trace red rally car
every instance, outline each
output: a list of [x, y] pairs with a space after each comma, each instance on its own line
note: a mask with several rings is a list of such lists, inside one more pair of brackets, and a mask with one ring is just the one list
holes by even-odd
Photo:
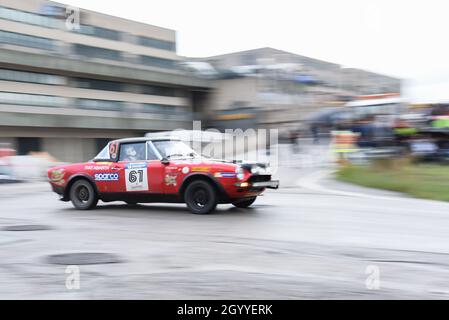
[[48, 170], [48, 177], [53, 191], [60, 195], [62, 201], [71, 201], [76, 209], [85, 210], [94, 208], [99, 200], [106, 202], [115, 201], [123, 201], [130, 204], [157, 202], [185, 203], [192, 213], [203, 214], [212, 212], [218, 203], [231, 203], [238, 208], [245, 208], [251, 205], [266, 188], [278, 189], [279, 181], [271, 180], [271, 173], [265, 163], [238, 163], [221, 160], [210, 159], [199, 155], [180, 140], [169, 138], [128, 138], [109, 142], [107, 146], [92, 160], [88, 162], [55, 167]]

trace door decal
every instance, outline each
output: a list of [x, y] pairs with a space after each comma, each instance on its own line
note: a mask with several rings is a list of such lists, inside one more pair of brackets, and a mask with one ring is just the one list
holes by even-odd
[[176, 182], [177, 176], [177, 174], [167, 174], [164, 179], [165, 184], [168, 186], [173, 185], [173, 186], [177, 186], [177, 180]]
[[148, 184], [148, 180], [147, 163], [128, 163], [125, 168], [125, 173], [126, 191], [148, 191], [149, 189]]

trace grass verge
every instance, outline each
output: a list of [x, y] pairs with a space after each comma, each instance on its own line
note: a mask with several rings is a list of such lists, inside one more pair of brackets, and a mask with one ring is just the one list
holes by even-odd
[[342, 167], [337, 173], [337, 179], [341, 181], [357, 184], [363, 186], [401, 192], [420, 198], [445, 201], [449, 201], [449, 166], [429, 164], [405, 164], [402, 166], [352, 166], [353, 165]]

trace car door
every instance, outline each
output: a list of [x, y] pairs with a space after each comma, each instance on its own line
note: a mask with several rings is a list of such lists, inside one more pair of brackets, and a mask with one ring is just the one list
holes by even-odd
[[163, 165], [151, 149], [149, 151], [149, 145], [146, 141], [138, 142], [120, 143], [118, 161], [114, 164], [112, 169], [119, 173], [119, 181], [116, 192], [121, 193], [139, 192], [142, 193], [152, 193], [157, 194], [162, 192], [163, 174], [164, 170]]
[[157, 151], [149, 140], [146, 145], [147, 151], [147, 174], [148, 178], [149, 192], [153, 194], [164, 194], [164, 183], [165, 169], [165, 165], [161, 163], [161, 158]]

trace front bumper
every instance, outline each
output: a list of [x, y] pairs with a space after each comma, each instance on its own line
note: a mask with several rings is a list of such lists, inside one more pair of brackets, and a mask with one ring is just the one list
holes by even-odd
[[278, 189], [279, 187], [279, 181], [277, 180], [269, 180], [271, 181], [259, 182], [255, 182], [251, 183], [252, 188], [253, 187], [257, 187], [257, 188], [261, 187], [273, 189]]
[[63, 186], [59, 186], [55, 185], [52, 183], [50, 183], [53, 191], [54, 192], [59, 195], [60, 200], [63, 201], [69, 201], [69, 199], [67, 195], [65, 193], [65, 188]]
[[277, 180], [269, 180], [271, 181], [252, 182], [239, 182], [234, 185], [240, 188], [261, 188], [278, 189], [279, 187], [279, 181]]
[[64, 193], [64, 188], [61, 186], [57, 186], [51, 183], [51, 185], [53, 192], [57, 193], [57, 194], [62, 196]]

